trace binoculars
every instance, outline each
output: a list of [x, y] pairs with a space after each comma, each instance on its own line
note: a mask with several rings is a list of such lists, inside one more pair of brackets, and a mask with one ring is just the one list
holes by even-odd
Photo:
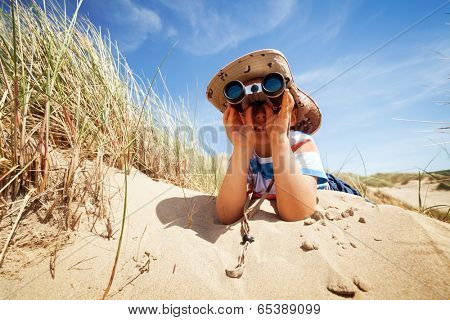
[[[272, 103], [275, 113], [280, 110], [282, 96], [286, 87], [286, 82], [283, 76], [279, 73], [270, 73], [265, 76], [260, 83], [256, 83], [245, 86], [240, 80], [233, 80], [226, 84], [224, 88], [224, 96], [231, 105], [234, 108], [239, 112], [244, 113], [245, 109], [251, 106], [260, 105], [268, 98]], [[247, 96], [248, 102], [244, 107], [243, 101]]]

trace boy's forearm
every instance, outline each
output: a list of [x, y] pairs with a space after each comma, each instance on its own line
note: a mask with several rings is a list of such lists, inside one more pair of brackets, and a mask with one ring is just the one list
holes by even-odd
[[222, 184], [220, 188], [216, 203], [216, 208], [218, 216], [222, 223], [229, 224], [234, 222], [240, 218], [243, 214], [243, 207], [247, 198], [247, 176], [249, 167], [249, 163], [252, 155], [252, 151], [244, 149], [235, 149], [230, 159], [229, 167], [228, 168]]
[[295, 160], [295, 156], [291, 150], [291, 146], [287, 137], [280, 137], [282, 138], [273, 139], [271, 144], [272, 148], [272, 155], [277, 198], [277, 205], [280, 216], [287, 221], [293, 221], [302, 219], [310, 215], [314, 209], [316, 198], [316, 190], [315, 179], [309, 176], [303, 175], [300, 171], [299, 166]]

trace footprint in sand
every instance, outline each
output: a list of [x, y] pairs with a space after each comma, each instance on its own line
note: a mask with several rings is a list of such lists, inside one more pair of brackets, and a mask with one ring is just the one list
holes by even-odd
[[341, 247], [341, 248], [345, 250], [348, 249], [348, 244], [346, 242], [342, 241], [337, 241], [336, 244]]
[[327, 286], [327, 289], [331, 292], [340, 296], [347, 297], [354, 297], [356, 292], [356, 288], [354, 284], [350, 279], [338, 274], [331, 278]]
[[358, 276], [354, 276], [353, 279], [353, 283], [362, 291], [367, 292], [371, 290], [371, 286], [365, 280]]
[[357, 288], [364, 292], [367, 292], [371, 290], [371, 286], [364, 279], [359, 276], [354, 276], [352, 280], [340, 274], [337, 274], [331, 278], [327, 286], [328, 290], [340, 296], [347, 297], [354, 297], [356, 293]]

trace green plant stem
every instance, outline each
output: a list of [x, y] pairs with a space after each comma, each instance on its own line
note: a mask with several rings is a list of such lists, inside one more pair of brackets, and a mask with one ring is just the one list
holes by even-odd
[[109, 292], [113, 282], [115, 276], [117, 265], [120, 255], [121, 247], [123, 236], [125, 224], [127, 208], [127, 202], [128, 182], [127, 184], [128, 178], [128, 170], [127, 166], [128, 158], [124, 163], [124, 200], [122, 216], [122, 220], [120, 233], [115, 257], [113, 266], [108, 284], [106, 288], [103, 293], [102, 300], [105, 300]]

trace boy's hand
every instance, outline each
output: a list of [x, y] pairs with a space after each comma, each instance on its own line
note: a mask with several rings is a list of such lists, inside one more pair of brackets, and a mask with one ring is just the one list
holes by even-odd
[[223, 116], [223, 120], [227, 135], [229, 139], [232, 143], [235, 149], [246, 150], [250, 152], [253, 152], [255, 144], [255, 133], [253, 127], [252, 112], [252, 108], [247, 108], [244, 115], [235, 110], [230, 104], [227, 104], [227, 108]]
[[278, 114], [274, 114], [273, 110], [267, 103], [264, 105], [266, 114], [266, 130], [269, 137], [273, 143], [279, 142], [279, 139], [287, 136], [288, 129], [290, 128], [290, 116], [294, 107], [294, 100], [291, 94], [288, 89], [285, 89], [282, 99], [281, 108], [280, 112]]

